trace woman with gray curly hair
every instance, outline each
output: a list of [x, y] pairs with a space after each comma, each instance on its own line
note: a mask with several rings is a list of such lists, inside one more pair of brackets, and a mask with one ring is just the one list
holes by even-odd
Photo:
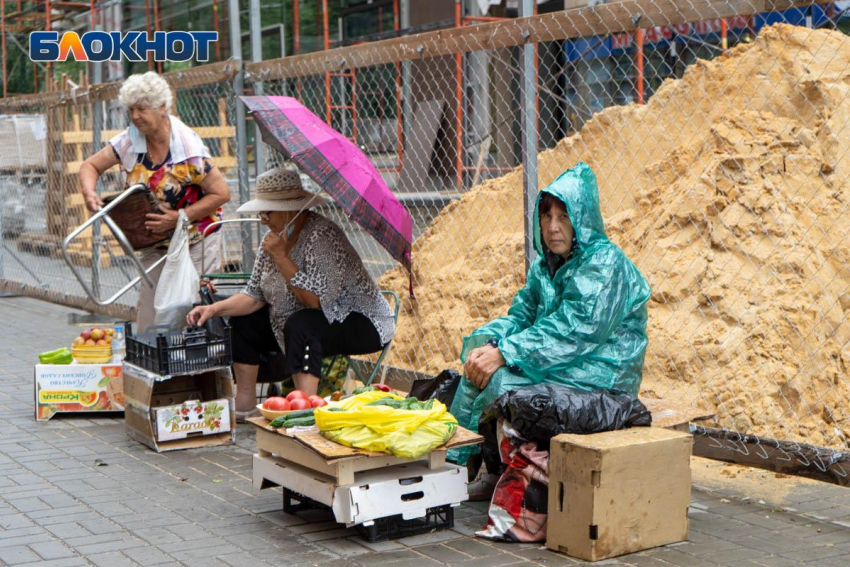
[[[131, 75], [124, 82], [119, 92], [119, 100], [128, 111], [131, 123], [128, 128], [111, 139], [108, 145], [90, 157], [82, 164], [79, 174], [81, 188], [87, 206], [93, 213], [104, 205], [96, 191], [97, 179], [115, 165], [119, 165], [126, 175], [125, 188], [135, 184], [147, 185], [158, 201], [162, 214], [147, 214], [145, 228], [154, 233], [167, 233], [175, 228], [179, 217], [178, 210], [184, 210], [190, 222], [190, 252], [199, 274], [209, 273], [219, 268], [220, 260], [220, 235], [218, 226], [206, 235], [206, 257], [202, 259], [201, 248], [205, 228], [222, 218], [222, 207], [230, 198], [229, 188], [222, 174], [211, 161], [209, 152], [199, 135], [177, 118], [168, 114], [172, 104], [171, 88], [165, 79], [155, 72]], [[153, 324], [155, 287], [142, 283], [138, 304], [137, 329], [141, 332]], [[147, 268], [167, 253], [168, 241], [141, 251], [141, 260]], [[149, 275], [156, 286], [163, 264]]]

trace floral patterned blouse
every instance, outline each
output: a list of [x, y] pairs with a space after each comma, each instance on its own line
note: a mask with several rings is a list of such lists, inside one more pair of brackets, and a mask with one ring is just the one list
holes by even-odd
[[[209, 158], [209, 152], [198, 135], [190, 128], [174, 117], [170, 117], [172, 129], [170, 148], [165, 160], [159, 164], [154, 164], [149, 158], [144, 137], [132, 126], [109, 141], [114, 153], [121, 163], [126, 175], [125, 188], [135, 184], [147, 185], [158, 200], [163, 202], [169, 209], [178, 210], [196, 203], [206, 195], [200, 185], [213, 166]], [[189, 232], [190, 242], [194, 244], [201, 241], [204, 229], [212, 223], [221, 220], [223, 212], [220, 207], [214, 214], [192, 223]], [[218, 231], [222, 226], [218, 226], [210, 232]], [[167, 242], [159, 246], [167, 249]]]
[[[341, 228], [332, 221], [314, 212], [307, 212], [308, 218], [289, 256], [299, 269], [291, 281], [292, 285], [310, 292], [318, 296], [322, 310], [329, 323], [341, 322], [352, 312], [360, 313], [369, 319], [376, 328], [382, 344], [386, 344], [392, 339], [395, 329], [392, 311]], [[297, 311], [305, 308], [286, 285], [285, 279], [272, 260], [260, 247], [250, 281], [241, 293], [270, 305], [271, 325], [282, 351], [285, 345], [283, 331], [287, 318]]]

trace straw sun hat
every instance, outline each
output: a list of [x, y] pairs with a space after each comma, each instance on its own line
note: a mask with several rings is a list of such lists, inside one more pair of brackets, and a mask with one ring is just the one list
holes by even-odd
[[237, 213], [256, 213], [268, 211], [297, 211], [322, 205], [328, 202], [327, 199], [306, 190], [302, 187], [300, 175], [296, 172], [282, 167], [278, 167], [265, 172], [257, 177], [256, 184], [255, 198], [243, 204], [237, 209]]

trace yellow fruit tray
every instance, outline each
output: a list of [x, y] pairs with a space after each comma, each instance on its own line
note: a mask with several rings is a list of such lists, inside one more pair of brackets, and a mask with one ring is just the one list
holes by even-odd
[[79, 363], [106, 363], [112, 361], [112, 345], [102, 346], [74, 346], [72, 349], [72, 354], [75, 360]]

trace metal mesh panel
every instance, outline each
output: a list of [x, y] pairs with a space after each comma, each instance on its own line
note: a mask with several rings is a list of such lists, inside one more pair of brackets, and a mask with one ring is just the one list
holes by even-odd
[[[320, 210], [342, 226], [381, 287], [395, 290], [402, 299], [402, 314], [388, 365], [427, 375], [459, 364], [460, 339], [491, 318], [504, 314], [525, 277], [523, 136], [538, 141], [525, 165], [536, 162], [539, 190], [578, 161], [587, 161], [597, 174], [607, 232], [650, 280], [649, 340], [642, 393], [695, 405], [717, 415], [715, 425], [763, 440], [769, 438], [785, 459], [804, 459], [800, 442], [842, 449], [850, 432], [847, 398], [848, 288], [847, 139], [850, 50], [834, 6], [775, 1], [776, 12], [754, 13], [738, 2], [644, 0], [608, 3], [526, 19], [503, 20], [481, 25], [462, 14], [464, 27], [247, 65], [246, 84], [262, 84], [263, 94], [293, 96], [364, 149], [414, 220], [413, 298], [408, 295], [408, 274], [334, 204]], [[91, 143], [80, 133], [91, 129], [91, 103], [63, 97], [61, 103], [35, 102], [3, 111], [0, 128], [22, 128], [33, 135], [0, 136], [0, 143], [17, 143], [16, 162], [0, 167], [0, 189], [3, 193], [3, 279], [30, 290], [83, 296], [51, 246], [84, 218], [71, 166], [91, 153]], [[179, 116], [194, 129], [224, 129], [205, 139], [231, 184], [230, 216], [238, 201], [234, 122], [237, 102], [220, 66], [210, 66], [211, 78], [183, 84], [173, 76]], [[226, 238], [229, 269], [243, 270], [241, 233], [230, 230]], [[122, 262], [110, 259], [99, 275], [102, 287], [113, 289], [123, 281]], [[123, 114], [112, 99], [105, 104], [106, 130], [125, 127]], [[522, 104], [521, 84], [532, 73], [533, 109]], [[525, 45], [535, 48], [533, 71], [522, 66]], [[522, 130], [524, 111], [535, 113], [536, 132]], [[272, 148], [265, 147], [266, 168], [282, 162]], [[249, 159], [255, 154], [254, 128], [248, 121]]]

